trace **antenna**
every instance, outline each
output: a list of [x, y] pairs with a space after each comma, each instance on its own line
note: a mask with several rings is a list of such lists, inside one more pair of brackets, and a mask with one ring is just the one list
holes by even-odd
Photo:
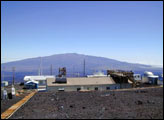
[[40, 67], [38, 70], [38, 75], [40, 75]]
[[75, 75], [74, 71], [75, 73], [74, 69], [74, 65], [72, 68], [73, 68], [72, 75], [73, 78]]
[[42, 57], [40, 57], [40, 64], [39, 75], [42, 75]]
[[12, 68], [13, 72], [13, 79], [12, 83], [14, 86], [15, 80], [15, 67]]
[[5, 77], [5, 67], [3, 67], [4, 72], [3, 73], [3, 82], [5, 79], [4, 80]]

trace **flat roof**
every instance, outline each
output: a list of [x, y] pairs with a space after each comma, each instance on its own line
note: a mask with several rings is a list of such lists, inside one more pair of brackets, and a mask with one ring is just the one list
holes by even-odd
[[160, 76], [148, 76], [148, 78], [158, 78]]
[[64, 86], [79, 85], [102, 85], [111, 84], [115, 84], [114, 80], [110, 77], [106, 77], [94, 78], [81, 77], [78, 77], [74, 78], [67, 78], [67, 83], [57, 84], [59, 83], [52, 83], [55, 82], [55, 79], [51, 78], [47, 78], [47, 85], [50, 86]]
[[55, 78], [55, 76], [45, 76], [41, 75], [43, 76], [26, 76], [24, 77], [24, 81], [35, 80], [46, 80], [48, 78]]

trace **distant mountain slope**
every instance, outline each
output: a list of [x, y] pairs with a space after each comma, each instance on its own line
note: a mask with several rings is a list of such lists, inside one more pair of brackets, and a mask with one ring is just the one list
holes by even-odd
[[[86, 68], [86, 72], [89, 72], [97, 70], [117, 69], [125, 70], [142, 71], [149, 70], [154, 71], [158, 71], [163, 72], [163, 68], [153, 67], [149, 65], [137, 64], [135, 64], [124, 62], [119, 61], [112, 59], [101, 57], [92, 56], [79, 54], [73, 53], [68, 53], [66, 54], [57, 54], [55, 55], [42, 57], [42, 68], [45, 73], [48, 73], [50, 70], [50, 65], [52, 64], [56, 72], [57, 72], [58, 68], [61, 67], [66, 67], [68, 73], [75, 72], [82, 72], [83, 70], [83, 66], [84, 60], [85, 58]], [[13, 66], [16, 67], [16, 71], [19, 72], [29, 72], [38, 71], [40, 64], [40, 58], [39, 57], [35, 58], [31, 58], [23, 60], [1, 64], [1, 71], [3, 66], [5, 66], [6, 70], [7, 71], [11, 71], [11, 70]]]

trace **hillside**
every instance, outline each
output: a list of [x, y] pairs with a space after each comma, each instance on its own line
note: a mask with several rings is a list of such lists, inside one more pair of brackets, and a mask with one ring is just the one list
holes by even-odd
[[[163, 68], [153, 67], [149, 65], [137, 64], [129, 63], [107, 58], [101, 57], [92, 56], [80, 54], [72, 53], [68, 53], [66, 54], [57, 54], [55, 55], [42, 57], [42, 64], [43, 74], [49, 74], [50, 72], [50, 66], [52, 63], [53, 69], [53, 73], [56, 74], [58, 73], [58, 68], [61, 67], [66, 67], [67, 71], [68, 74], [78, 72], [83, 73], [83, 68], [84, 60], [85, 58], [86, 69], [86, 73], [91, 74], [96, 71], [100, 70], [105, 71], [108, 69], [114, 69], [127, 70], [131, 70], [135, 72], [140, 72], [149, 71], [161, 73], [163, 72]], [[2, 64], [1, 65], [1, 71], [4, 66], [5, 66], [6, 72], [11, 72], [13, 66], [16, 67], [16, 72], [31, 72], [29, 73], [33, 72], [37, 75], [40, 64], [40, 57], [35, 57], [37, 58], [31, 58], [18, 61], [10, 62]]]

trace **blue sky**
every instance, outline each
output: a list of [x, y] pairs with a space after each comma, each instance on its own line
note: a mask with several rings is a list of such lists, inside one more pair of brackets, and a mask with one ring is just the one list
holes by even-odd
[[103, 1], [102, 2], [98, 1], [78, 1], [74, 2], [68, 1], [69, 2], [63, 1], [59, 2], [55, 1], [48, 2], [42, 1], [23, 1], [17, 2], [7, 1], [2, 1], [1, 4], [1, 63], [22, 59], [64, 53], [77, 53], [98, 56], [100, 56], [133, 63], [138, 63], [154, 65], [163, 65], [163, 2], [133, 2], [125, 1], [121, 2]]

